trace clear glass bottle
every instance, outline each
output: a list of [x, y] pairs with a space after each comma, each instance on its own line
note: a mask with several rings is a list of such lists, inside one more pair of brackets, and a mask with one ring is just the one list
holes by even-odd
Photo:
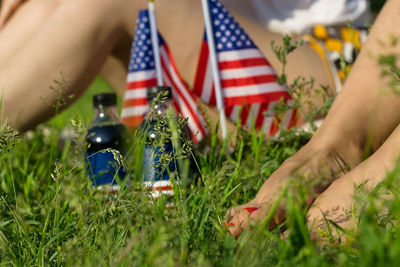
[[121, 122], [117, 112], [116, 103], [116, 95], [113, 93], [101, 93], [93, 96], [93, 104], [95, 112], [95, 117], [88, 130], [86, 138], [86, 147], [85, 160], [88, 173], [94, 187], [101, 189], [106, 188], [111, 191], [119, 190], [119, 186], [117, 182], [117, 178], [122, 179], [126, 176], [126, 171], [120, 160], [121, 156], [125, 156], [130, 144], [130, 135], [125, 125]]

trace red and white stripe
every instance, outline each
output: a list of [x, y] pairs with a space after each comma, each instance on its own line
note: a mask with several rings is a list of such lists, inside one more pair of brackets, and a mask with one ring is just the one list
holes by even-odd
[[[258, 49], [251, 48], [239, 50], [218, 52], [218, 62], [222, 91], [224, 97], [225, 113], [231, 120], [236, 121], [240, 119], [241, 125], [251, 127], [254, 121], [256, 129], [266, 127], [266, 132], [269, 136], [277, 132], [278, 127], [276, 120], [264, 117], [264, 112], [271, 108], [282, 98], [288, 102], [291, 98], [285, 88], [276, 82], [277, 78], [276, 73], [265, 58]], [[209, 58], [208, 42], [204, 41], [202, 45], [194, 88], [193, 92], [201, 98], [206, 103], [215, 106], [216, 102], [211, 65]], [[294, 123], [295, 111], [289, 109], [288, 114], [284, 114], [284, 118], [289, 117], [291, 120], [279, 125], [282, 126], [292, 126]]]
[[206, 124], [204, 119], [202, 115], [198, 109], [194, 96], [187, 86], [178, 73], [177, 67], [172, 59], [172, 55], [168, 47], [164, 44], [160, 49], [161, 62], [163, 73], [163, 78], [165, 85], [173, 87], [173, 96], [175, 104], [175, 107], [179, 113], [180, 113], [185, 117], [189, 118], [188, 122], [188, 126], [191, 131], [193, 140], [196, 142], [201, 140], [207, 133], [205, 126]]
[[142, 121], [149, 108], [149, 105], [147, 101], [147, 88], [157, 85], [157, 82], [155, 69], [151, 70], [129, 73], [127, 79], [127, 88], [125, 92], [122, 111], [121, 112], [121, 118], [124, 123], [129, 127], [135, 127], [139, 125]]
[[[226, 51], [218, 53], [218, 63], [220, 76], [224, 99], [225, 106], [229, 106], [258, 103], [264, 103], [278, 100], [283, 97], [285, 99], [290, 99], [290, 96], [284, 87], [283, 87], [276, 82], [277, 76], [274, 70], [258, 49], [253, 48], [230, 51]], [[196, 79], [194, 88], [194, 92], [205, 102], [211, 104], [215, 104], [215, 94], [213, 88], [213, 83], [211, 65], [209, 59], [208, 44], [204, 41], [202, 46]]]
[[169, 180], [162, 180], [160, 181], [152, 181], [144, 182], [144, 186], [150, 189], [150, 195], [154, 198], [156, 199], [162, 196], [162, 195], [173, 196], [174, 192], [173, 193], [172, 182]]

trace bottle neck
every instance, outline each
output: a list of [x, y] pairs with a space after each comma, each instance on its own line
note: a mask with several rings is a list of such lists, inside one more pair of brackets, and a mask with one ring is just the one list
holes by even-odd
[[168, 99], [160, 103], [155, 103], [153, 107], [153, 113], [152, 111], [149, 115], [149, 117], [153, 119], [157, 117], [161, 117], [165, 116], [167, 111], [172, 105], [172, 99]]
[[116, 124], [120, 123], [120, 119], [118, 115], [116, 106], [103, 106], [101, 105], [95, 108], [94, 107], [95, 114], [95, 118], [92, 124], [93, 125], [112, 124]]

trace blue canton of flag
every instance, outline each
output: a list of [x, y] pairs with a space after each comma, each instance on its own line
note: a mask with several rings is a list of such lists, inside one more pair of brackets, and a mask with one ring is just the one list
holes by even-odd
[[211, 12], [211, 16], [215, 39], [216, 49], [217, 53], [220, 52], [233, 50], [246, 49], [258, 49], [251, 40], [247, 34], [240, 26], [236, 21], [218, 1], [211, 1], [210, 8], [212, 5]]
[[[140, 13], [138, 20], [138, 24], [135, 35], [131, 52], [131, 56], [129, 68], [129, 73], [141, 71], [155, 70], [154, 56], [153, 52], [151, 36], [150, 31], [150, 25], [149, 20], [147, 15], [143, 12], [144, 13]], [[159, 46], [161, 46], [165, 43], [160, 34], [158, 34]]]

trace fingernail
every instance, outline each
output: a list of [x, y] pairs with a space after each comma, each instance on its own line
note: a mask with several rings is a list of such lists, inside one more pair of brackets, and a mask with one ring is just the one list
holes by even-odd
[[258, 209], [259, 208], [253, 207], [248, 207], [243, 209], [245, 210], [249, 213], [251, 213]]
[[231, 226], [235, 226], [236, 225], [232, 222], [231, 222], [227, 225]]

